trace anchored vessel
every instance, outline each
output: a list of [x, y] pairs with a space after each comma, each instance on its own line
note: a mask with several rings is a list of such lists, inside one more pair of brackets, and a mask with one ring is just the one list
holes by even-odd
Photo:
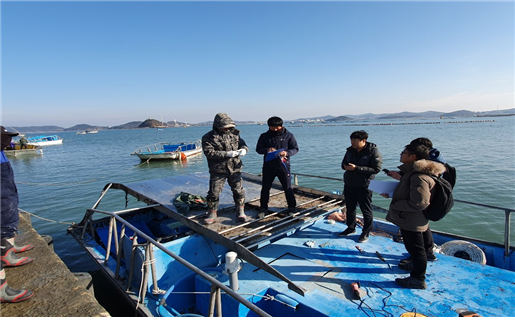
[[[507, 233], [505, 246], [434, 231], [435, 243], [459, 249], [436, 254], [438, 261], [428, 263], [426, 290], [413, 290], [398, 287], [393, 279], [407, 276], [407, 272], [396, 266], [399, 260], [407, 256], [403, 244], [396, 241], [399, 228], [385, 221], [376, 220], [368, 242], [357, 245], [359, 235], [342, 238], [336, 236], [346, 226], [325, 218], [344, 207], [342, 196], [295, 185], [298, 209], [294, 214], [286, 214], [284, 196], [279, 185], [275, 185], [271, 192], [269, 213], [263, 218], [258, 218], [261, 177], [243, 173], [247, 200], [245, 206], [247, 221], [237, 223], [231, 191], [227, 189], [221, 194], [218, 218], [214, 224], [204, 225], [205, 212], [193, 209], [182, 215], [173, 204], [173, 199], [182, 192], [204, 196], [208, 188], [209, 176], [206, 172], [193, 175], [177, 176], [128, 184], [111, 183], [106, 185], [100, 197], [79, 223], [69, 228], [69, 232], [96, 262], [118, 290], [129, 300], [141, 316], [281, 316], [285, 317], [344, 316], [393, 316], [422, 314], [429, 316], [456, 316], [468, 309], [482, 316], [510, 316], [515, 314], [515, 271], [514, 248], [509, 245], [509, 216], [514, 210], [499, 208], [506, 211]], [[481, 259], [474, 261], [454, 257], [457, 251], [462, 255], [480, 253]], [[115, 202], [121, 202], [122, 208], [116, 208]], [[448, 245], [457, 240], [460, 245]]]
[[15, 156], [15, 157], [19, 156], [43, 154], [42, 148], [38, 145], [27, 144], [23, 150], [19, 144], [16, 144], [13, 146], [6, 147], [5, 151], [4, 151], [7, 156]]
[[171, 144], [167, 142], [163, 142], [154, 144], [139, 148], [131, 154], [139, 157], [142, 161], [151, 160], [176, 160], [183, 159], [190, 156], [202, 153], [201, 141], [199, 139], [198, 141], [186, 143], [175, 144]]
[[43, 146], [58, 145], [63, 143], [63, 139], [60, 137], [56, 135], [50, 135], [48, 136], [38, 136], [27, 138], [28, 144], [31, 145]]

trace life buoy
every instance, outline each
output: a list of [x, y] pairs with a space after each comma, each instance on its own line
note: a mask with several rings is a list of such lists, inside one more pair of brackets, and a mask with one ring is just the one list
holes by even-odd
[[452, 256], [479, 263], [482, 265], [486, 265], [486, 257], [483, 251], [476, 245], [470, 242], [461, 240], [454, 240], [445, 243], [439, 248], [440, 253], [450, 256]]

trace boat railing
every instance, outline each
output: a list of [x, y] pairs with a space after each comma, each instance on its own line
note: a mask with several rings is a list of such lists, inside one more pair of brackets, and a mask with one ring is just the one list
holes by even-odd
[[[104, 262], [107, 265], [111, 252], [111, 245], [114, 241], [115, 254], [116, 258], [116, 269], [113, 277], [118, 280], [120, 272], [123, 243], [127, 228], [133, 231], [131, 257], [129, 269], [129, 276], [127, 280], [127, 291], [129, 290], [134, 273], [134, 264], [136, 256], [136, 247], [143, 247], [144, 257], [143, 265], [142, 284], [140, 282], [139, 303], [143, 303], [145, 298], [150, 274], [152, 274], [153, 286], [153, 295], [164, 294], [164, 290], [159, 289], [157, 281], [156, 270], [153, 248], [156, 247], [174, 259], [211, 283], [211, 288], [209, 310], [209, 316], [213, 317], [216, 305], [218, 316], [222, 316], [221, 299], [221, 290], [260, 316], [270, 316], [270, 315], [216, 279], [194, 265], [169, 250], [160, 243], [150, 237], [133, 225], [119, 216], [119, 214], [158, 206], [152, 205], [144, 208], [128, 209], [115, 212], [104, 211], [92, 208], [88, 210], [86, 219], [84, 221], [84, 227], [82, 231], [82, 238], [92, 221], [92, 213], [98, 213], [110, 216], [109, 221], [108, 242], [107, 240], [106, 251]], [[138, 244], [138, 237], [146, 240], [145, 244]], [[120, 234], [118, 234], [117, 222], [121, 224]]]
[[[454, 199], [455, 202], [457, 202], [479, 207], [488, 208], [497, 210], [504, 211], [504, 215], [505, 219], [504, 224], [505, 224], [504, 231], [504, 256], [507, 257], [510, 255], [510, 235], [511, 231], [510, 229], [511, 219], [511, 215], [515, 210], [515, 209], [505, 208], [497, 206], [490, 205], [473, 202], [464, 200]], [[338, 181], [343, 183], [343, 179], [328, 177], [297, 173], [292, 173], [294, 180], [294, 185], [299, 185], [298, 181], [298, 177], [300, 176], [312, 178], [323, 179], [329, 180]], [[373, 206], [374, 210], [378, 208], [380, 212], [387, 213], [388, 210], [377, 206]]]

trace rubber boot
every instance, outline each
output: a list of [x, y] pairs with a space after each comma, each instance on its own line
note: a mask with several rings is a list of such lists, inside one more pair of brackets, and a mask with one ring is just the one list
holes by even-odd
[[1, 253], [1, 267], [15, 267], [24, 265], [32, 262], [34, 258], [28, 257], [20, 257], [15, 254], [15, 250], [13, 245], [6, 238], [2, 238], [0, 243]]
[[236, 212], [238, 215], [237, 220], [241, 222], [245, 222], [246, 220], [246, 216], [244, 210], [245, 199], [240, 199], [236, 201], [235, 202], [235, 206]]
[[21, 302], [30, 298], [35, 294], [31, 291], [27, 290], [20, 290], [14, 289], [8, 286], [5, 274], [5, 270], [3, 268], [0, 272], [0, 303], [12, 303]]
[[15, 237], [7, 239], [7, 240], [14, 248], [14, 252], [16, 253], [20, 253], [28, 251], [33, 249], [34, 247], [34, 246], [30, 244], [26, 245], [17, 245], [15, 239], [16, 241]]
[[207, 202], [208, 208], [208, 213], [207, 211], [208, 217], [204, 220], [205, 224], [212, 224], [216, 221], [215, 220], [217, 217], [218, 201], [209, 201]]

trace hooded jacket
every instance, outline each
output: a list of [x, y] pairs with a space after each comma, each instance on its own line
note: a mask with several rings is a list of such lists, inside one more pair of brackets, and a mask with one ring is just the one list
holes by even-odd
[[[227, 151], [235, 151], [241, 149], [249, 150], [245, 142], [240, 136], [240, 131], [236, 129], [234, 121], [225, 113], [220, 113], [215, 116], [213, 124], [213, 129], [202, 137], [202, 145], [203, 151], [207, 159], [210, 173], [230, 175], [236, 172], [241, 172], [243, 165], [239, 156], [232, 158], [227, 157]], [[225, 132], [219, 131], [220, 128], [229, 128], [229, 130]]]
[[347, 165], [350, 163], [356, 165], [355, 170], [346, 170], [344, 174], [344, 183], [346, 187], [367, 188], [369, 185], [371, 180], [375, 178], [375, 174], [380, 172], [382, 165], [382, 156], [379, 151], [376, 144], [367, 141], [365, 147], [359, 152], [352, 147], [348, 147], [345, 155], [342, 161], [341, 167], [345, 170], [343, 165]]
[[446, 170], [444, 164], [429, 160], [419, 160], [412, 163], [404, 164], [398, 167], [403, 174], [395, 191], [392, 198], [386, 220], [390, 221], [402, 229], [414, 232], [422, 232], [426, 231], [429, 225], [429, 220], [424, 216], [423, 211], [429, 206], [432, 195], [432, 191], [435, 185], [435, 180], [429, 175], [438, 176]]
[[[283, 127], [280, 131], [275, 132], [270, 130], [260, 135], [256, 147], [256, 153], [264, 155], [264, 160], [268, 152], [267, 152], [269, 148], [274, 148], [277, 150], [283, 149], [287, 152], [288, 156], [285, 158], [288, 169], [290, 168], [290, 157], [298, 153], [299, 149], [297, 142], [293, 134]], [[280, 168], [281, 164], [279, 161], [264, 161], [264, 166], [267, 166]]]

